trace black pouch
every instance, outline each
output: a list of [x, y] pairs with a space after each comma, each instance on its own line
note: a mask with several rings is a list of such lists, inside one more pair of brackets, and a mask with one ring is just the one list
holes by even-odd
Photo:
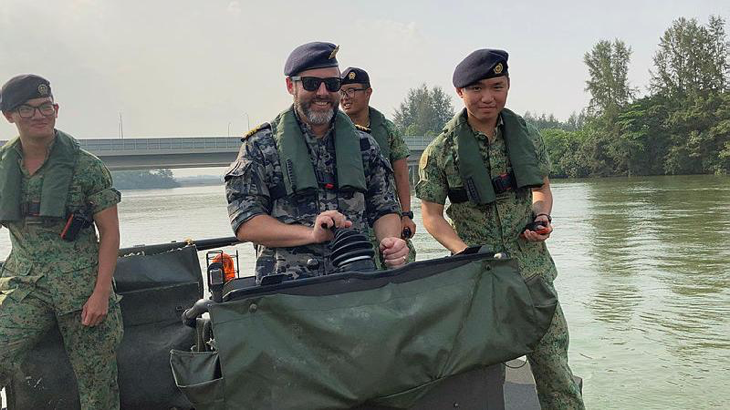
[[61, 238], [66, 241], [74, 241], [77, 237], [80, 231], [85, 228], [91, 226], [92, 222], [91, 218], [82, 212], [80, 211], [75, 211], [69, 215], [65, 226], [63, 230], [60, 235]]

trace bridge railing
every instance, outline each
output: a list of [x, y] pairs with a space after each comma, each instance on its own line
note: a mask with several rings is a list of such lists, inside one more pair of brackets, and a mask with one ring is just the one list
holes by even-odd
[[239, 137], [173, 137], [171, 138], [139, 138], [117, 139], [78, 139], [81, 147], [91, 152], [98, 153], [102, 153], [108, 151], [145, 151], [208, 150], [237, 150], [240, 146], [241, 142]]
[[[106, 152], [113, 156], [118, 153], [124, 155], [144, 154], [145, 152], [158, 154], [171, 153], [178, 151], [194, 152], [198, 150], [202, 152], [208, 151], [235, 152], [240, 148], [241, 142], [239, 137], [155, 137], [151, 138], [78, 139], [81, 147], [97, 155], [104, 156]], [[405, 141], [410, 150], [421, 153], [433, 139], [433, 137], [419, 136], [404, 136]], [[0, 140], [0, 146], [6, 142]]]
[[434, 138], [435, 137], [421, 136], [405, 136], [404, 139], [407, 145], [411, 151], [423, 151]]

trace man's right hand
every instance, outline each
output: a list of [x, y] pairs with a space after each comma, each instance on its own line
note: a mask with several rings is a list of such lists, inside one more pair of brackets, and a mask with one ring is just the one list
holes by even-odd
[[347, 220], [345, 216], [337, 211], [331, 210], [323, 212], [317, 216], [311, 234], [313, 243], [321, 243], [329, 241], [333, 239], [334, 235], [331, 229], [333, 226], [339, 228], [348, 228], [352, 226], [352, 221]]

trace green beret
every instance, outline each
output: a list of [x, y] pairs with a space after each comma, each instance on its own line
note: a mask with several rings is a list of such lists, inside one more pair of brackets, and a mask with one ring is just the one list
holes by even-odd
[[27, 101], [35, 98], [52, 97], [51, 89], [49, 81], [39, 76], [31, 74], [25, 74], [13, 77], [5, 83], [0, 91], [0, 111], [7, 112], [13, 110]]
[[462, 88], [481, 80], [508, 75], [508, 67], [507, 62], [508, 58], [508, 54], [505, 50], [489, 49], [481, 49], [473, 52], [457, 65], [453, 74], [453, 85], [457, 88]]
[[338, 67], [338, 62], [336, 57], [339, 47], [332, 43], [320, 42], [311, 42], [300, 46], [294, 49], [290, 54], [285, 64], [284, 73], [287, 76], [294, 76], [303, 71], [317, 68]]

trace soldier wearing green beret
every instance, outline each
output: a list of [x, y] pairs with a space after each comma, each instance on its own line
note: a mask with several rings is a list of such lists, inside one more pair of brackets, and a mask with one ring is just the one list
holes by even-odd
[[[455, 69], [452, 82], [465, 107], [446, 125], [444, 131], [425, 149], [419, 164], [420, 181], [416, 187], [416, 196], [421, 199], [424, 226], [440, 243], [456, 254], [469, 246], [484, 245], [494, 252], [505, 252], [516, 259], [524, 277], [540, 275], [551, 285], [558, 272], [545, 244], [553, 229], [550, 216], [553, 200], [549, 180], [550, 164], [543, 139], [535, 128], [526, 124], [520, 116], [505, 108], [510, 83], [506, 51], [483, 49], [468, 55]], [[536, 383], [541, 407], [545, 409], [584, 409], [582, 397], [568, 364], [568, 326], [559, 304], [550, 327], [535, 350], [528, 357]], [[451, 223], [443, 217], [445, 202], [448, 197], [450, 204], [446, 211]]]
[[233, 230], [241, 241], [254, 242], [257, 250], [256, 275], [259, 282], [269, 275], [284, 274], [294, 279], [333, 273], [332, 255], [327, 243], [333, 239], [332, 227], [351, 227], [364, 232], [372, 225], [379, 242], [378, 250], [388, 267], [396, 267], [405, 263], [409, 250], [400, 235], [400, 214], [392, 182], [392, 173], [377, 144], [370, 135], [357, 129], [347, 116], [338, 110], [341, 79], [336, 55], [339, 47], [326, 42], [313, 42], [297, 47], [289, 56], [284, 69], [287, 90], [293, 97], [293, 104], [269, 122], [249, 132], [244, 138], [238, 157], [227, 171], [225, 177], [229, 216]]
[[363, 68], [349, 67], [342, 72], [342, 84], [340, 92], [342, 109], [355, 124], [368, 130], [378, 143], [384, 157], [389, 160], [394, 172], [396, 189], [401, 209], [401, 227], [402, 237], [406, 240], [410, 250], [409, 257], [409, 262], [415, 261], [416, 253], [410, 238], [415, 234], [416, 230], [410, 203], [410, 189], [407, 159], [411, 153], [402, 136], [393, 123], [389, 120], [379, 111], [368, 104], [373, 91], [368, 73]]
[[9, 230], [12, 248], [0, 275], [0, 386], [6, 385], [28, 351], [56, 324], [60, 330], [67, 353], [77, 379], [80, 407], [84, 409], [118, 409], [120, 405], [117, 378], [116, 351], [123, 333], [121, 313], [112, 283], [119, 245], [119, 229], [117, 209], [121, 194], [113, 188], [110, 173], [99, 159], [79, 147], [77, 140], [54, 127], [59, 107], [54, 101], [48, 81], [36, 75], [21, 75], [8, 80], [0, 93], [0, 107], [5, 118], [17, 127], [19, 135], [0, 148], [0, 224]]

